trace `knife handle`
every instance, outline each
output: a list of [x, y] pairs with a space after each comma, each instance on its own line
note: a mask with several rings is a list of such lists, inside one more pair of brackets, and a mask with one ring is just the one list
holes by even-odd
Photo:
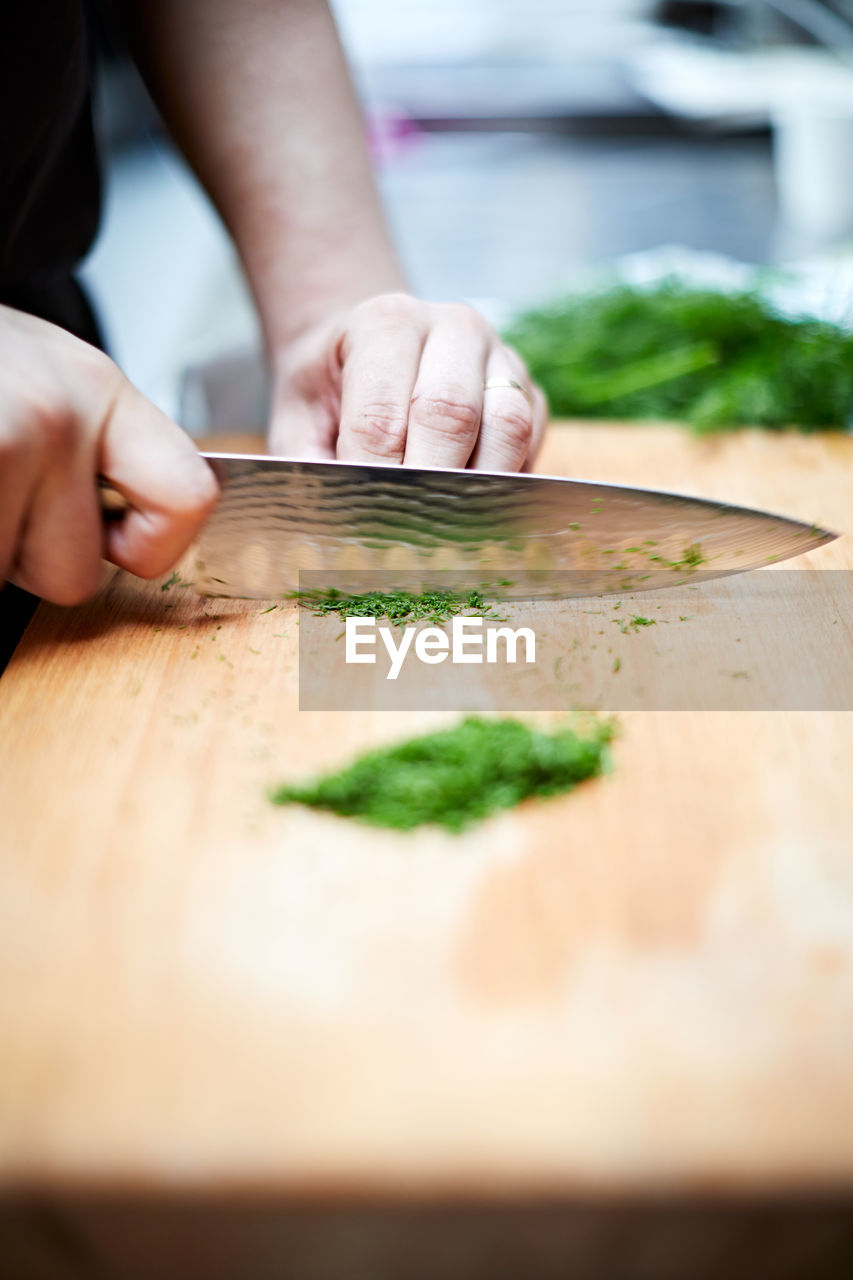
[[97, 479], [98, 493], [102, 517], [105, 523], [114, 523], [119, 521], [123, 518], [130, 506], [128, 500], [104, 477], [99, 475]]

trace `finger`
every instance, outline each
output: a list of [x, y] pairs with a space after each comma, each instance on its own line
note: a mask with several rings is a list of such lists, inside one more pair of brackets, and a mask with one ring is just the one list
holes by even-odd
[[532, 387], [533, 401], [533, 430], [529, 450], [521, 470], [528, 471], [532, 469], [542, 444], [545, 432], [547, 428], [549, 415], [547, 399], [539, 386], [534, 383]]
[[336, 420], [324, 405], [312, 404], [297, 398], [287, 398], [276, 405], [270, 425], [268, 441], [270, 453], [281, 457], [299, 459], [334, 459], [337, 430]]
[[25, 516], [37, 475], [37, 455], [31, 436], [10, 420], [1, 420], [0, 425], [0, 584], [12, 575], [19, 553], [19, 544]]
[[485, 381], [505, 379], [518, 383], [522, 390], [512, 386], [498, 386], [485, 389], [482, 422], [477, 444], [470, 462], [471, 466], [477, 469], [498, 471], [519, 471], [529, 455], [533, 435], [534, 409], [532, 388], [527, 370], [518, 356], [509, 348], [499, 344], [492, 348], [487, 362]]
[[483, 384], [490, 341], [485, 325], [474, 312], [464, 307], [444, 308], [442, 317], [429, 332], [425, 342], [410, 405], [404, 463], [408, 466], [465, 468], [472, 453], [480, 430], [484, 396]]
[[409, 407], [425, 338], [425, 309], [402, 295], [394, 295], [361, 307], [341, 346], [342, 370], [341, 413], [337, 455], [341, 460], [369, 462], [402, 463], [405, 452]]
[[131, 508], [120, 522], [107, 528], [106, 556], [120, 566], [142, 577], [154, 577], [168, 570], [192, 542], [217, 501], [218, 487], [212, 472], [187, 435], [129, 384], [125, 382], [114, 404], [101, 439], [98, 469], [126, 498]]
[[104, 537], [95, 478], [94, 451], [91, 439], [80, 433], [74, 433], [65, 447], [54, 444], [49, 463], [32, 495], [26, 516], [15, 573], [15, 584], [56, 604], [71, 605], [82, 602], [94, 593], [100, 584]]

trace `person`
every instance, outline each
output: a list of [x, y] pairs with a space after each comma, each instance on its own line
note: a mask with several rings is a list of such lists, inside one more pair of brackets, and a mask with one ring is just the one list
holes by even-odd
[[[531, 465], [546, 423], [545, 401], [520, 360], [477, 312], [459, 303], [435, 304], [412, 297], [394, 252], [373, 181], [360, 112], [326, 0], [112, 0], [138, 65], [177, 143], [202, 181], [235, 241], [260, 315], [273, 387], [269, 448], [280, 455], [421, 466], [519, 470]], [[91, 31], [83, 0], [31, 0], [5, 14], [0, 77], [2, 191], [0, 195], [0, 579], [61, 605], [81, 602], [98, 588], [102, 556], [144, 578], [166, 573], [190, 543], [218, 499], [214, 477], [186, 434], [138, 391], [98, 347], [93, 322], [72, 275], [97, 230], [98, 184], [90, 109]], [[100, 518], [97, 481], [102, 475], [127, 498], [129, 510], [123, 521], [105, 526]]]

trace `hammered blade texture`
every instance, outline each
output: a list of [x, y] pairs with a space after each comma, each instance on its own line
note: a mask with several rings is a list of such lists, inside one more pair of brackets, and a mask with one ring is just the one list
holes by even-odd
[[669, 494], [556, 478], [206, 454], [219, 479], [222, 497], [197, 546], [195, 586], [205, 594], [274, 599], [299, 588], [301, 572], [328, 574], [328, 587], [339, 585], [335, 575], [344, 575], [347, 589], [388, 589], [392, 582], [411, 591], [433, 587], [480, 588], [505, 599], [589, 595], [673, 585], [689, 575], [717, 576], [775, 562], [822, 544], [834, 535], [782, 517]]

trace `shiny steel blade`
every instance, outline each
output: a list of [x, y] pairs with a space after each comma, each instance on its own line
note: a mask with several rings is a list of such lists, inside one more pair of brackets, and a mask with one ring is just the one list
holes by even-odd
[[335, 577], [343, 574], [346, 590], [389, 589], [389, 575], [400, 575], [397, 585], [413, 591], [432, 587], [479, 588], [500, 599], [593, 595], [677, 585], [693, 575], [714, 577], [766, 565], [822, 545], [837, 536], [818, 527], [761, 512], [667, 493], [555, 477], [277, 459], [261, 456], [206, 453], [222, 486], [221, 498], [198, 543], [194, 585], [206, 594], [273, 599], [299, 588], [300, 571], [328, 573], [328, 587], [342, 585]]

